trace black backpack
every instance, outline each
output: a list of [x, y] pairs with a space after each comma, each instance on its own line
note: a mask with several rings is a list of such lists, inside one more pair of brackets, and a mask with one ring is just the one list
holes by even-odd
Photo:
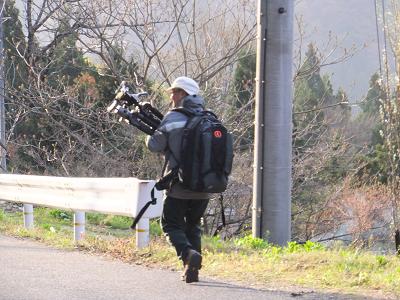
[[196, 192], [219, 193], [226, 191], [228, 181], [228, 177], [231, 172], [233, 160], [233, 143], [232, 136], [213, 112], [206, 110], [196, 113], [191, 112], [183, 108], [178, 108], [173, 110], [189, 116], [183, 131], [179, 164], [177, 170], [179, 181], [185, 188]]

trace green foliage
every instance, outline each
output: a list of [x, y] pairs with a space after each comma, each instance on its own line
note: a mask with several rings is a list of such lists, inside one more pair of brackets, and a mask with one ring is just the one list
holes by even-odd
[[303, 249], [307, 252], [314, 251], [319, 251], [326, 250], [325, 246], [317, 242], [313, 242], [308, 240], [303, 245]]
[[351, 115], [350, 107], [346, 104], [348, 98], [344, 90], [340, 88], [335, 96], [329, 76], [321, 74], [321, 67], [320, 54], [314, 45], [310, 44], [306, 53], [304, 62], [297, 72], [294, 85], [293, 122], [292, 144], [293, 148], [293, 191], [292, 195], [293, 235], [296, 240], [309, 240], [313, 234], [305, 224], [312, 223], [317, 211], [323, 209], [334, 185], [342, 181], [348, 170], [348, 162], [343, 155], [346, 150], [347, 144], [342, 132]]
[[369, 84], [369, 89], [366, 97], [364, 101], [360, 104], [360, 108], [361, 108], [364, 114], [371, 115], [378, 117], [379, 117], [379, 108], [381, 104], [381, 101], [386, 99], [387, 98], [384, 89], [381, 84], [381, 80], [379, 75], [380, 74], [376, 73], [371, 76], [371, 78]]
[[[386, 167], [380, 171], [386, 176], [389, 187], [393, 195], [397, 195], [399, 188], [400, 160], [400, 141], [398, 137], [400, 130], [400, 111], [398, 95], [394, 94], [392, 98], [388, 99], [382, 104], [381, 117], [381, 122], [383, 126], [381, 133], [383, 140], [382, 150], [385, 152], [382, 156], [386, 157]], [[398, 201], [398, 196], [396, 196], [394, 201]], [[399, 212], [395, 212], [396, 215]], [[398, 224], [394, 226], [399, 226]]]
[[254, 51], [249, 52], [244, 50], [239, 53], [239, 57], [236, 68], [234, 74], [233, 86], [234, 88], [234, 97], [233, 104], [236, 109], [240, 108], [249, 102], [254, 96], [254, 80], [256, 76], [256, 55]]
[[225, 242], [218, 236], [203, 236], [202, 239], [203, 248], [208, 250], [209, 251], [216, 251], [225, 250], [226, 248], [226, 242]]
[[313, 242], [308, 240], [304, 243], [300, 243], [300, 244], [294, 241], [290, 242], [288, 242], [287, 246], [282, 249], [282, 252], [291, 254], [294, 253], [304, 253], [312, 252], [325, 251], [327, 250], [325, 246], [317, 242]]
[[308, 252], [315, 251], [320, 251], [325, 250], [325, 248], [322, 244], [315, 242], [310, 241], [308, 240], [303, 244], [299, 244], [296, 242], [295, 241], [289, 242], [288, 243], [284, 250], [287, 253]]
[[326, 77], [324, 80], [320, 73], [320, 64], [317, 51], [311, 43], [306, 54], [306, 59], [304, 63], [298, 71], [299, 75], [295, 82], [294, 93], [293, 115], [294, 147], [296, 152], [304, 152], [315, 145], [318, 141], [320, 135], [325, 130], [324, 119], [324, 112], [320, 108], [329, 103], [333, 95], [331, 86]]
[[69, 221], [73, 219], [73, 213], [71, 212], [66, 211], [58, 209], [53, 209], [49, 211], [49, 215], [54, 218], [60, 220]]
[[[16, 89], [23, 90], [27, 85], [28, 69], [22, 56], [24, 55], [26, 47], [25, 37], [23, 32], [18, 10], [15, 6], [15, 0], [8, 0], [1, 3], [4, 3], [3, 34], [4, 58], [4, 72], [5, 78], [4, 82], [5, 88], [5, 94], [6, 126], [6, 130], [13, 127], [15, 117], [14, 112], [18, 111], [14, 105], [23, 103], [25, 99], [14, 96], [13, 90]], [[8, 168], [12, 167], [12, 162], [8, 161], [7, 166]]]
[[[10, 146], [13, 150], [10, 154], [10, 162], [9, 167], [20, 173], [42, 174], [46, 171], [54, 171], [51, 161], [55, 163], [56, 159], [49, 159], [48, 154], [57, 151], [57, 142], [60, 141], [56, 134], [60, 132], [63, 137], [68, 138], [65, 133], [65, 116], [71, 115], [71, 105], [77, 105], [71, 101], [60, 102], [68, 86], [72, 85], [75, 79], [83, 70], [88, 71], [89, 66], [81, 51], [77, 49], [76, 44], [77, 39], [75, 35], [65, 33], [72, 30], [68, 27], [68, 22], [64, 22], [58, 28], [56, 33], [59, 37], [53, 47], [47, 50], [45, 55], [38, 55], [44, 51], [38, 44], [33, 54], [25, 51], [25, 55], [37, 55], [33, 57], [25, 57], [36, 69], [35, 73], [40, 74], [41, 78], [35, 78], [32, 72], [24, 71], [21, 81], [26, 85], [31, 85], [33, 80], [41, 80], [40, 89], [32, 88], [22, 88], [18, 85], [11, 83], [16, 81], [9, 78], [8, 92], [7, 110], [9, 113], [8, 126], [13, 128], [12, 135], [16, 142]], [[25, 42], [22, 34], [20, 41], [14, 40], [19, 37], [10, 37], [10, 55], [5, 60], [15, 65], [20, 56], [16, 53], [18, 47], [25, 48]], [[14, 10], [12, 27], [18, 23], [18, 11]], [[61, 129], [54, 125], [55, 122], [63, 122]], [[17, 115], [25, 110], [23, 119]], [[20, 48], [19, 52], [24, 53]], [[81, 129], [77, 126], [76, 130]]]
[[60, 231], [61, 226], [59, 224], [55, 224], [44, 223], [40, 224], [40, 227], [50, 232], [54, 233], [58, 231]]
[[233, 77], [233, 83], [231, 86], [230, 98], [231, 110], [229, 113], [234, 116], [237, 114], [238, 110], [241, 112], [239, 117], [243, 125], [238, 128], [239, 130], [234, 132], [235, 138], [240, 144], [242, 149], [252, 147], [254, 138], [254, 127], [246, 124], [254, 124], [254, 104], [252, 104], [255, 97], [255, 88], [256, 66], [256, 56], [255, 51], [246, 49], [241, 51], [238, 55], [239, 57], [235, 69]]
[[4, 69], [6, 77], [5, 83], [6, 89], [6, 96], [8, 96], [8, 88], [22, 88], [27, 76], [27, 68], [22, 56], [26, 47], [26, 44], [21, 22], [19, 18], [19, 12], [15, 5], [15, 0], [6, 0], [4, 8], [3, 39], [4, 43], [5, 64]]
[[288, 243], [284, 250], [288, 253], [292, 253], [299, 252], [300, 249], [302, 249], [301, 245], [296, 242], [292, 241], [293, 242], [288, 242]]
[[[99, 91], [100, 99], [106, 99], [107, 103], [114, 97], [115, 91], [123, 80], [131, 84], [130, 87], [130, 92], [138, 92], [135, 85], [138, 67], [133, 55], [127, 54], [122, 45], [114, 43], [106, 47], [106, 52], [109, 56], [107, 60], [111, 63], [107, 66], [99, 66], [96, 76], [97, 87]], [[150, 88], [151, 84], [150, 82], [144, 82], [142, 88], [146, 89], [147, 92], [151, 92]]]
[[106, 215], [101, 213], [87, 213], [86, 216], [87, 222], [94, 225], [99, 225], [103, 223], [103, 221], [106, 217]]
[[150, 229], [149, 227], [150, 235], [153, 236], [158, 236], [158, 237], [162, 236], [163, 232], [159, 221], [155, 220], [151, 220], [150, 223]]
[[129, 229], [132, 223], [132, 218], [123, 216], [119, 216], [109, 215], [103, 220], [104, 225], [109, 226], [114, 229]]
[[[348, 171], [348, 165], [341, 155], [331, 155], [328, 159], [327, 157], [324, 167], [318, 172], [318, 179], [316, 179], [324, 185], [327, 185], [339, 182], [344, 179]], [[343, 140], [340, 135], [336, 134], [332, 134], [330, 137], [330, 151], [334, 153], [343, 147]]]
[[265, 249], [271, 246], [267, 241], [260, 238], [256, 238], [251, 236], [252, 235], [246, 235], [246, 236], [234, 240], [234, 242], [237, 246], [246, 247], [250, 249]]
[[246, 235], [245, 237], [239, 238], [234, 239], [233, 241], [235, 245], [243, 248], [255, 250], [266, 250], [265, 255], [274, 255], [287, 253], [291, 254], [292, 253], [306, 252], [319, 251], [325, 250], [325, 247], [321, 244], [316, 242], [308, 241], [302, 244], [295, 241], [288, 242], [286, 246], [282, 247], [271, 244], [267, 241], [259, 238], [255, 238], [250, 235]]
[[83, 52], [76, 47], [77, 40], [78, 36], [73, 30], [70, 26], [67, 18], [59, 23], [56, 34], [60, 35], [64, 35], [66, 36], [49, 51], [49, 56], [43, 59], [47, 60], [46, 63], [46, 82], [53, 88], [62, 88], [65, 86], [69, 86], [73, 85], [75, 79], [83, 73], [91, 71], [94, 72], [94, 68], [90, 68], [90, 65], [84, 57]]
[[340, 87], [337, 93], [332, 99], [333, 99], [333, 103], [330, 104], [336, 104], [341, 103], [341, 104], [329, 110], [331, 112], [336, 115], [337, 120], [338, 119], [339, 124], [346, 125], [351, 119], [352, 110], [351, 112], [351, 106], [347, 104], [350, 102], [350, 101], [345, 91], [341, 88]]
[[359, 170], [357, 174], [357, 178], [361, 178], [364, 181], [370, 182], [378, 181], [379, 183], [386, 184], [388, 183], [388, 177], [389, 167], [388, 162], [390, 158], [388, 156], [388, 152], [383, 144], [379, 143], [371, 147], [372, 151], [364, 155], [359, 157], [360, 165], [365, 166]]
[[385, 256], [379, 255], [377, 257], [376, 255], [376, 260], [377, 262], [379, 267], [382, 267], [388, 264], [388, 260]]
[[373, 126], [370, 138], [367, 142], [369, 152], [364, 155], [358, 157], [360, 164], [364, 167], [358, 171], [358, 177], [368, 182], [378, 180], [379, 183], [388, 184], [392, 174], [398, 173], [393, 167], [398, 165], [397, 145], [398, 125], [398, 114], [397, 101], [393, 101], [386, 93], [379, 75], [375, 73], [371, 78], [368, 93], [365, 100], [360, 105], [363, 111], [358, 117], [358, 121], [362, 124], [362, 122], [371, 122]]
[[47, 223], [43, 223], [40, 225], [43, 229], [47, 230], [50, 230], [51, 225]]
[[[130, 226], [132, 225], [133, 220], [131, 217], [119, 216], [110, 215], [99, 213], [87, 213], [86, 215], [87, 223], [97, 226], [105, 225], [111, 227], [111, 229], [120, 229], [124, 230], [126, 229], [130, 230]], [[157, 220], [150, 220], [150, 234], [153, 236], [162, 236], [162, 230], [160, 224]]]

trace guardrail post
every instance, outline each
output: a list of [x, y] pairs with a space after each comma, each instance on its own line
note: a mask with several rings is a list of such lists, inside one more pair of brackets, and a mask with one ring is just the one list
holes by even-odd
[[85, 232], [85, 212], [83, 211], [75, 211], [74, 214], [74, 241], [78, 241], [84, 238]]
[[148, 246], [150, 238], [149, 233], [149, 218], [142, 217], [136, 226], [136, 245], [138, 249]]
[[33, 209], [33, 205], [31, 204], [25, 204], [23, 205], [24, 223], [24, 227], [28, 229], [30, 229], [34, 227], [34, 222]]

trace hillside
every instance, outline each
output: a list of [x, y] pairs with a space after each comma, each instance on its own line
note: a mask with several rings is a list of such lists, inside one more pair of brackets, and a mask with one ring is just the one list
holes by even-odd
[[355, 55], [347, 61], [324, 69], [325, 73], [332, 74], [332, 81], [336, 90], [339, 86], [343, 87], [353, 100], [351, 101], [357, 101], [367, 92], [369, 79], [373, 73], [379, 70], [379, 64], [378, 47], [376, 35], [375, 7], [373, 0], [301, 0], [296, 2], [295, 13], [298, 17], [303, 15], [303, 20], [307, 36], [305, 43], [315, 42], [319, 49], [332, 48], [327, 45], [330, 33], [340, 41], [339, 47], [335, 53], [334, 57], [338, 57], [344, 50], [344, 48], [350, 49], [353, 45], [359, 49]]

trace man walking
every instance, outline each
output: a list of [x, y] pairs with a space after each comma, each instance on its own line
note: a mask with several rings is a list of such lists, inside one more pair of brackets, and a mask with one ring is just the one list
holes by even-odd
[[[201, 234], [200, 221], [207, 207], [209, 199], [209, 193], [194, 192], [184, 188], [177, 180], [171, 182], [166, 192], [161, 222], [163, 230], [171, 243], [175, 248], [178, 256], [183, 262], [185, 268], [182, 279], [189, 283], [199, 281], [199, 271], [202, 262], [201, 249]], [[169, 173], [173, 169], [178, 166], [181, 154], [181, 145], [183, 130], [188, 119], [187, 115], [178, 111], [170, 110], [163, 119], [160, 125], [152, 136], [147, 137], [146, 144], [150, 151], [164, 153], [166, 164], [164, 175]], [[199, 86], [193, 79], [183, 76], [176, 78], [169, 90], [173, 108], [183, 108], [188, 111], [194, 113], [204, 111], [204, 99], [198, 95], [199, 91]]]

